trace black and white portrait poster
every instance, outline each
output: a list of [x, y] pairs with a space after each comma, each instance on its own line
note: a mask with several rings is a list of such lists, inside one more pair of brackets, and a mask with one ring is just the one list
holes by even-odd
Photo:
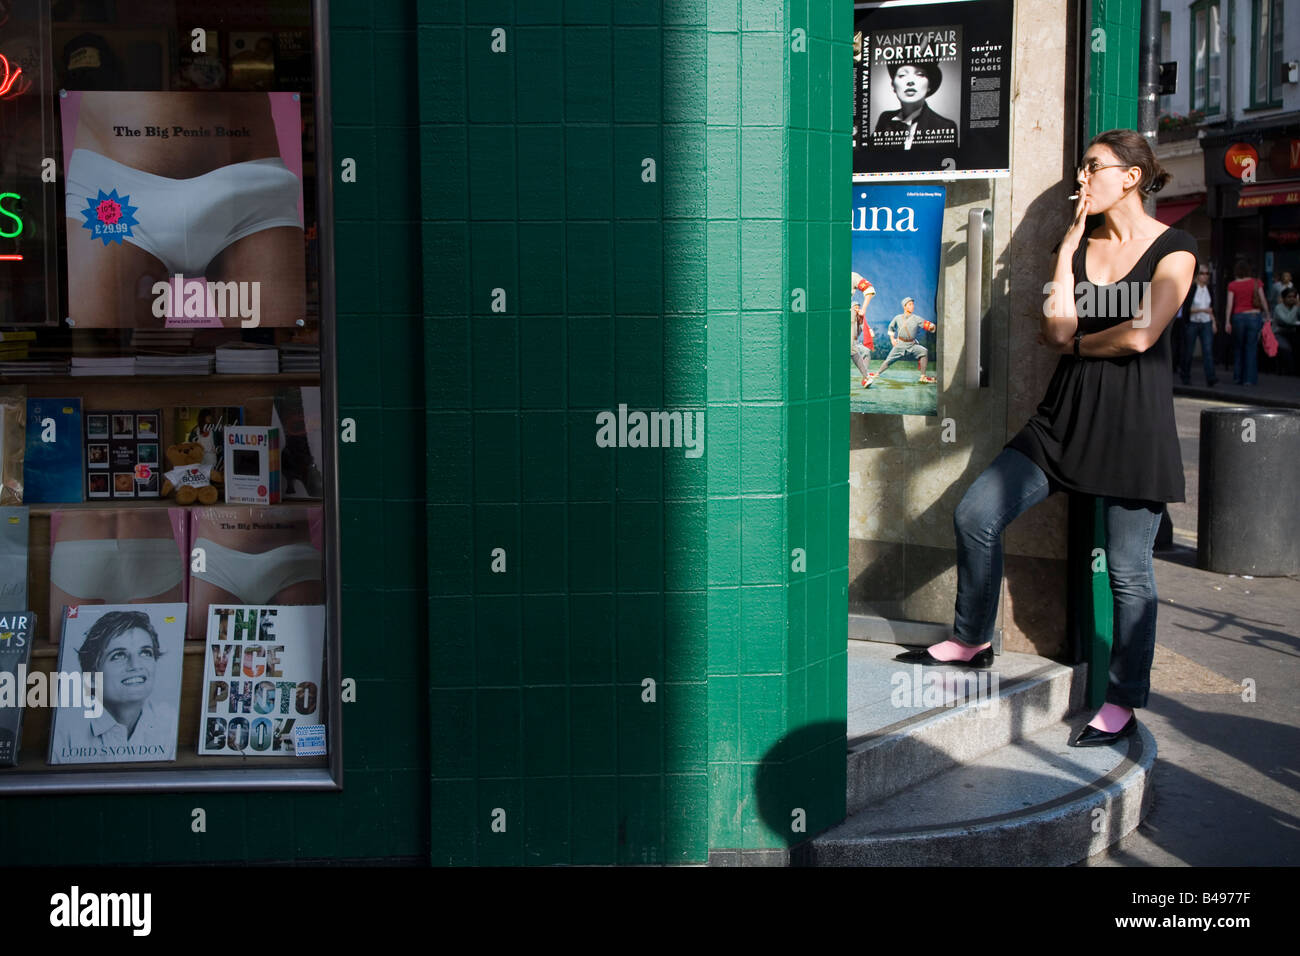
[[1009, 103], [1012, 0], [962, 0], [942, 3], [860, 3], [855, 9], [854, 180], [979, 178], [1009, 175]]

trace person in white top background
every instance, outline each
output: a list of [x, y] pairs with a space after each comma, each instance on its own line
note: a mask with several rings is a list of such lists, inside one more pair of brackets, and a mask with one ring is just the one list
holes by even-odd
[[1194, 284], [1184, 305], [1187, 322], [1184, 332], [1184, 345], [1179, 368], [1182, 384], [1190, 384], [1190, 370], [1195, 347], [1198, 341], [1201, 347], [1206, 383], [1209, 387], [1217, 383], [1214, 363], [1213, 346], [1215, 323], [1213, 297], [1210, 285], [1210, 270], [1207, 264], [1198, 264]]

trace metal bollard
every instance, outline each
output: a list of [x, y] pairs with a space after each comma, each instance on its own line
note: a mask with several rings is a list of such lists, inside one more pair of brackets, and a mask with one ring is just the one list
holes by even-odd
[[1300, 410], [1253, 407], [1206, 408], [1200, 415], [1197, 563], [1201, 569], [1222, 573], [1280, 576], [1300, 573], [1300, 497], [1294, 488], [1300, 468]]

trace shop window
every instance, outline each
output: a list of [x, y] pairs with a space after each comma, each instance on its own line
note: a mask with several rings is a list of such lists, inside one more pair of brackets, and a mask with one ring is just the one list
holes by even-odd
[[1279, 0], [1252, 0], [1251, 59], [1251, 108], [1278, 107], [1282, 106], [1281, 81], [1283, 25], [1283, 3]]
[[329, 229], [329, 189], [317, 168], [328, 128], [315, 80], [322, 48], [311, 0], [221, 8], [198, 0], [127, 3], [111, 0], [13, 0], [0, 35], [0, 523], [0, 791], [332, 787], [339, 784], [336, 566], [333, 380], [333, 318], [322, 305], [319, 237]]
[[1221, 48], [1220, 3], [1201, 0], [1191, 6], [1191, 56], [1193, 68], [1192, 100], [1191, 108], [1211, 115], [1221, 110]]

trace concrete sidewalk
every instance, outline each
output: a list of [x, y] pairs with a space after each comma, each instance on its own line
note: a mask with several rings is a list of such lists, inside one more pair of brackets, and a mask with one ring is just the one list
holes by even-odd
[[1198, 412], [1213, 403], [1183, 397], [1175, 399], [1190, 501], [1169, 508], [1175, 527], [1174, 550], [1157, 553], [1155, 565], [1160, 605], [1150, 704], [1138, 714], [1157, 740], [1159, 755], [1154, 774], [1155, 803], [1143, 825], [1115, 846], [1081, 865], [1159, 866], [1300, 865], [1300, 649], [1300, 579], [1293, 577], [1252, 579], [1197, 570], [1195, 556]]
[[1201, 365], [1195, 365], [1191, 374], [1191, 385], [1181, 385], [1175, 373], [1175, 383], [1173, 389], [1175, 396], [1200, 399], [1237, 405], [1260, 405], [1264, 406], [1300, 408], [1300, 376], [1288, 376], [1260, 373], [1258, 384], [1254, 386], [1233, 385], [1231, 370], [1217, 369], [1218, 381], [1214, 387], [1205, 386]]

